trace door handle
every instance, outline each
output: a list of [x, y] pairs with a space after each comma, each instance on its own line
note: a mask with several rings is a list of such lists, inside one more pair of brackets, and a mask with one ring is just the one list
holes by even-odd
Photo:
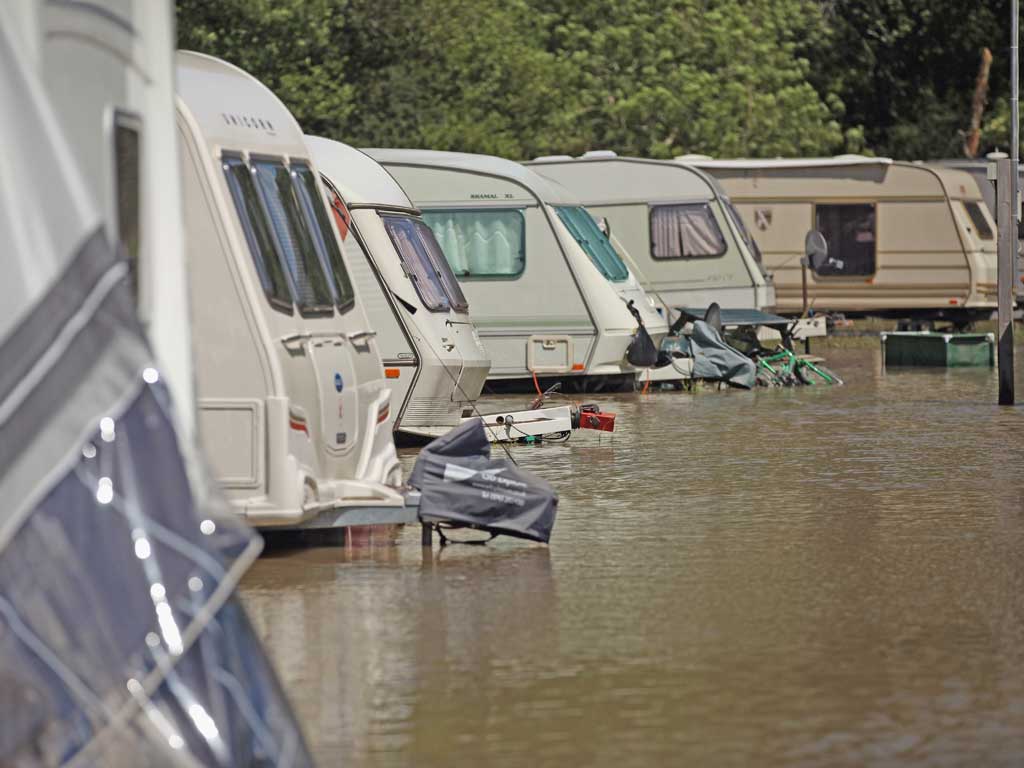
[[354, 343], [361, 341], [365, 339], [368, 340], [376, 337], [378, 332], [371, 330], [367, 330], [351, 334], [348, 335], [348, 339]]

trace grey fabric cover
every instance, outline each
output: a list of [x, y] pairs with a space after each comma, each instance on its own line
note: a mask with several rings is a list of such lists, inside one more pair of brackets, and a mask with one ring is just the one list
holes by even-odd
[[[0, 602], [0, 766], [50, 766], [312, 765], [303, 738], [263, 651], [232, 591], [260, 548], [259, 538], [191, 473], [190, 446], [180, 440], [164, 376], [153, 366], [153, 355], [137, 318], [127, 268], [105, 237], [93, 204], [69, 204], [68, 197], [87, 188], [41, 82], [11, 35], [20, 25], [0, 22], [0, 143], [8, 160], [0, 177], [0, 262], [7, 282], [0, 295], [17, 297], [13, 308], [0, 301]], [[25, 176], [15, 158], [49, 157]], [[0, 21], [13, 7], [36, 13], [31, 3], [0, 4]]]
[[756, 366], [750, 358], [728, 345], [717, 331], [701, 319], [693, 322], [693, 328], [690, 337], [690, 347], [694, 360], [692, 376], [697, 379], [724, 381], [732, 385], [750, 389], [755, 385]]
[[426, 446], [419, 455], [408, 483], [421, 491], [420, 518], [428, 522], [443, 522], [548, 543], [555, 520], [558, 498], [557, 493], [546, 481], [518, 467], [510, 461], [490, 459], [490, 447], [481, 421], [474, 418]]

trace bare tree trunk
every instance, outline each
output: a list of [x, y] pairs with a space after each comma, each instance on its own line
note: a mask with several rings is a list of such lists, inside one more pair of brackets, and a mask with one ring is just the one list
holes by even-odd
[[982, 49], [982, 54], [972, 102], [972, 108], [970, 128], [965, 140], [963, 149], [966, 158], [975, 158], [978, 152], [981, 138], [981, 123], [987, 97], [989, 73], [992, 61], [991, 51], [987, 47]]

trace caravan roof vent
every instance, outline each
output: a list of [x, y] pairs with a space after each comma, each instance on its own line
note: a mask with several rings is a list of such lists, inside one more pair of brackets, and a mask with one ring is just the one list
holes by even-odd
[[618, 157], [617, 152], [610, 150], [592, 150], [586, 152], [580, 156], [580, 159], [605, 159]]
[[675, 156], [673, 160], [684, 163], [691, 163], [703, 161], [709, 161], [713, 159], [711, 156], [703, 154], [685, 154]]
[[555, 155], [539, 156], [534, 158], [532, 162], [546, 162], [565, 161], [574, 159], [570, 155], [566, 155]]

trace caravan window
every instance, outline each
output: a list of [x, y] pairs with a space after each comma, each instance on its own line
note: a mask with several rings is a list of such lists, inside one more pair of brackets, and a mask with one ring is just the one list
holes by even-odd
[[609, 240], [602, 232], [588, 211], [583, 206], [561, 206], [555, 208], [557, 214], [568, 230], [601, 273], [610, 281], [620, 282], [627, 279], [629, 275], [628, 270]]
[[977, 202], [967, 201], [963, 201], [964, 207], [973, 225], [975, 233], [978, 239], [988, 241], [993, 239], [993, 232], [985, 215]]
[[423, 247], [429, 256], [434, 267], [447, 293], [452, 308], [458, 312], [468, 312], [469, 304], [433, 232], [423, 220], [414, 220], [415, 230]]
[[751, 235], [741, 217], [733, 204], [727, 200], [723, 200], [724, 207], [729, 217], [739, 232], [744, 242], [750, 250], [756, 262], [763, 263], [763, 255], [756, 241]]
[[689, 203], [652, 206], [650, 214], [651, 254], [654, 259], [702, 258], [723, 256], [727, 249], [726, 241], [708, 203]]
[[292, 300], [283, 266], [253, 180], [253, 175], [240, 156], [225, 154], [221, 161], [227, 183], [251, 254], [264, 292], [274, 308], [292, 314]]
[[333, 294], [311, 234], [300, 209], [289, 171], [281, 162], [276, 160], [254, 159], [252, 163], [257, 187], [269, 214], [270, 223], [286, 265], [291, 275], [300, 311], [306, 314], [320, 314], [333, 312]]
[[452, 306], [440, 276], [431, 259], [416, 228], [416, 222], [408, 216], [392, 215], [383, 215], [382, 219], [386, 229], [399, 255], [403, 265], [425, 307], [432, 311], [446, 311]]
[[874, 204], [827, 204], [815, 206], [815, 227], [825, 236], [829, 249], [829, 257], [825, 265], [815, 271], [822, 276], [848, 276], [871, 275], [875, 273], [876, 245], [875, 221], [876, 217]]
[[140, 214], [141, 208], [140, 195], [141, 191], [140, 122], [137, 118], [121, 113], [116, 113], [114, 129], [114, 153], [118, 227], [118, 235], [129, 263], [134, 296], [138, 297], [138, 277], [137, 273], [140, 242]]
[[340, 252], [335, 234], [329, 220], [325, 202], [321, 196], [311, 169], [303, 163], [291, 163], [293, 177], [298, 179], [297, 190], [316, 244], [326, 269], [331, 273], [336, 305], [340, 311], [346, 309], [354, 305], [354, 293], [348, 271]]
[[520, 209], [466, 209], [462, 210], [438, 210], [424, 211], [423, 218], [433, 231], [453, 272], [460, 278], [514, 278], [522, 274], [525, 267], [525, 217]]

